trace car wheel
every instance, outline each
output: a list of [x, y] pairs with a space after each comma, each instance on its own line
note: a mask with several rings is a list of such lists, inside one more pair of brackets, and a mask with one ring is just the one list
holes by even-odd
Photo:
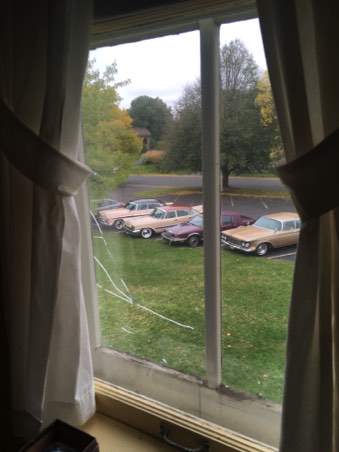
[[258, 256], [262, 256], [266, 255], [266, 254], [268, 250], [268, 244], [264, 243], [260, 243], [257, 247], [256, 249], [256, 253]]
[[153, 232], [152, 229], [148, 228], [145, 228], [141, 230], [140, 234], [142, 238], [147, 239], [151, 237]]
[[191, 247], [197, 247], [199, 245], [200, 241], [200, 240], [199, 236], [195, 235], [194, 235], [190, 237], [189, 237], [188, 241], [188, 245]]
[[124, 221], [122, 219], [118, 219], [116, 220], [115, 220], [113, 224], [116, 230], [121, 231], [123, 229], [124, 225]]

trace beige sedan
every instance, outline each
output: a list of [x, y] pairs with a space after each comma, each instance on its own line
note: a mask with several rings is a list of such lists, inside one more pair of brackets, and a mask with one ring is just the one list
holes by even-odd
[[231, 249], [235, 249], [243, 251], [247, 253], [255, 252], [259, 256], [265, 255], [269, 249], [273, 249], [290, 245], [294, 245], [298, 242], [301, 223], [298, 214], [291, 212], [278, 212], [280, 213], [269, 214], [261, 217], [251, 225], [247, 226], [243, 226], [236, 229], [225, 231], [221, 233], [221, 243]]
[[182, 205], [174, 204], [172, 205], [157, 207], [151, 214], [142, 217], [127, 219], [125, 221], [124, 231], [130, 235], [139, 236], [145, 239], [149, 238], [154, 234], [159, 234], [165, 230], [165, 228], [180, 224], [188, 221], [203, 211], [201, 205], [191, 207], [187, 205]]

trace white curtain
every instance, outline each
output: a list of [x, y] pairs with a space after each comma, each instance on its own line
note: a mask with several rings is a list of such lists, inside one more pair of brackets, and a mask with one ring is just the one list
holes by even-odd
[[287, 162], [279, 171], [282, 180], [289, 188], [303, 222], [295, 269], [288, 329], [287, 355], [280, 452], [330, 452], [339, 450], [338, 376], [339, 366], [339, 232], [339, 103], [339, 3], [331, 0], [258, 0], [257, 4], [273, 93], [277, 109]]
[[89, 47], [89, 37], [93, 6], [91, 0], [38, 0], [31, 2], [20, 0], [6, 0], [1, 4], [0, 25], [0, 134], [1, 288], [1, 305], [5, 326], [5, 340], [8, 345], [10, 359], [2, 370], [10, 375], [15, 434], [30, 439], [43, 424], [47, 424], [57, 418], [79, 426], [93, 414], [95, 408], [91, 356], [81, 280], [80, 227], [74, 196], [89, 174], [89, 169], [77, 161], [82, 148], [81, 115], [81, 94]]

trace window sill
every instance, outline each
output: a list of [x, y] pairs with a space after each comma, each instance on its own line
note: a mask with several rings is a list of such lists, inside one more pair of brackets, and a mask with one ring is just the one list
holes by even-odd
[[97, 438], [100, 448], [100, 452], [111, 452], [123, 450], [133, 450], [137, 452], [167, 451], [174, 449], [166, 445], [161, 437], [160, 430], [162, 424], [168, 427], [170, 439], [192, 449], [198, 447], [202, 442], [207, 440], [214, 452], [270, 452], [277, 451], [277, 449], [258, 443], [235, 433], [195, 417], [119, 388], [100, 381], [96, 381], [97, 412], [93, 418], [84, 425], [82, 429]]
[[150, 436], [111, 418], [98, 413], [96, 413], [81, 429], [85, 431], [89, 434], [95, 437], [99, 444], [100, 452], [118, 452], [125, 451], [144, 452], [173, 451], [173, 448], [165, 445], [160, 441]]

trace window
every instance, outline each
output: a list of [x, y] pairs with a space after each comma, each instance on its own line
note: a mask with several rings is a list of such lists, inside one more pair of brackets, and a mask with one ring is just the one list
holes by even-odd
[[179, 217], [182, 216], [191, 215], [189, 214], [193, 213], [186, 210], [179, 210], [178, 209], [177, 214]]
[[167, 213], [166, 216], [168, 218], [174, 218], [176, 217], [176, 213], [175, 211], [171, 211]]
[[296, 229], [296, 225], [294, 220], [289, 220], [291, 221], [287, 221], [283, 223], [283, 230], [288, 231], [288, 230], [292, 230]]
[[222, 224], [224, 225], [228, 224], [232, 224], [233, 221], [231, 216], [229, 215], [223, 215], [222, 218]]
[[[201, 40], [201, 51], [202, 121], [203, 143], [196, 142], [202, 147], [203, 173], [203, 194], [196, 204], [204, 204], [204, 246], [196, 249], [196, 258], [200, 265], [193, 279], [178, 280], [195, 261], [176, 262], [176, 273], [172, 275], [171, 286], [166, 279], [170, 262], [164, 261], [162, 244], [154, 240], [146, 241], [132, 240], [120, 233], [107, 231], [107, 235], [99, 236], [95, 230], [93, 236], [97, 266], [98, 290], [99, 294], [99, 310], [111, 309], [111, 316], [97, 320], [94, 350], [95, 373], [98, 378], [160, 402], [264, 443], [275, 446], [278, 442], [280, 409], [278, 404], [267, 402], [258, 389], [259, 383], [256, 377], [248, 398], [243, 396], [244, 388], [237, 385], [237, 373], [233, 371], [233, 366], [240, 368], [242, 373], [250, 377], [253, 370], [249, 365], [246, 347], [251, 347], [236, 329], [230, 331], [221, 316], [221, 286], [226, 284], [226, 269], [221, 267], [220, 228], [219, 119], [218, 101], [219, 97], [219, 71], [216, 63], [219, 53], [219, 21], [203, 17], [201, 21], [195, 22], [197, 30], [187, 32], [196, 44]], [[174, 297], [173, 306], [185, 306], [188, 311], [183, 318], [169, 310], [169, 300], [165, 295], [171, 296], [171, 287], [180, 286], [180, 297]], [[156, 318], [152, 334], [146, 329], [141, 331], [131, 327], [131, 311], [138, 311], [140, 325], [150, 322], [150, 318]], [[232, 352], [232, 346], [244, 349], [243, 363], [237, 355], [232, 360], [232, 367], [221, 362], [222, 350]], [[157, 262], [165, 267], [161, 277], [154, 278], [154, 266]], [[115, 303], [105, 301], [100, 296], [104, 291], [110, 298], [114, 292]], [[168, 247], [172, 254], [177, 251], [182, 254], [192, 249]], [[146, 56], [141, 54], [143, 71], [147, 77]], [[266, 379], [277, 376], [265, 375], [264, 366], [261, 373], [263, 387]], [[161, 311], [152, 299], [153, 290], [161, 305]], [[166, 51], [166, 58], [173, 58], [173, 64], [178, 65], [174, 59], [178, 56]], [[111, 286], [109, 290], [101, 284], [104, 279], [110, 280]], [[143, 294], [141, 281], [151, 281]], [[106, 258], [110, 260], [109, 272], [103, 262]], [[125, 268], [129, 268], [129, 279], [126, 279]], [[118, 187], [113, 195], [118, 199], [119, 191]], [[192, 304], [187, 303], [188, 293]], [[233, 380], [228, 384], [230, 373]], [[272, 354], [272, 350], [268, 349], [266, 354]], [[149, 70], [156, 71], [153, 65]], [[233, 311], [232, 316], [240, 315]], [[188, 354], [191, 361], [185, 360]], [[198, 45], [194, 50], [200, 52]], [[179, 27], [178, 31], [186, 31]]]

